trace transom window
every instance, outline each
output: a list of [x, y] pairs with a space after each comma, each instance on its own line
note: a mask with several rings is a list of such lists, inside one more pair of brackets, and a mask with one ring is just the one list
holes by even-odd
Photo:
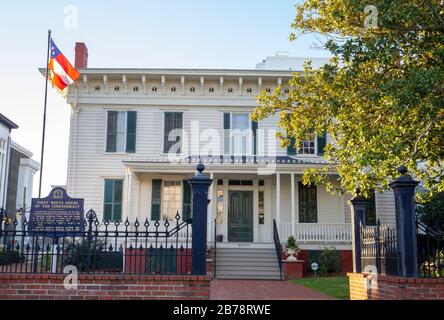
[[163, 184], [162, 219], [174, 220], [176, 216], [177, 212], [181, 213], [182, 209], [182, 181], [164, 181]]

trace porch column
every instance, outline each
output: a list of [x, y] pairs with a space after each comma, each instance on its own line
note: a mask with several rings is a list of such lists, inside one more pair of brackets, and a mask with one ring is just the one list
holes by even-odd
[[[210, 202], [209, 207], [208, 220], [207, 241], [210, 242], [214, 241], [214, 219], [213, 210], [215, 206], [214, 191], [214, 184], [211, 184], [209, 190], [209, 198]], [[210, 179], [214, 181], [214, 173], [210, 173]]]
[[295, 189], [295, 175], [293, 172], [291, 175], [291, 208], [292, 220], [291, 218], [292, 224], [292, 234], [295, 238], [296, 236], [296, 230], [295, 232], [296, 226], [295, 227], [296, 221], [296, 208]]
[[133, 174], [128, 168], [127, 171], [127, 199], [126, 214], [126, 218], [130, 218], [132, 213], [132, 200], [131, 202], [132, 192]]
[[280, 173], [276, 173], [276, 222], [279, 232], [281, 231], [280, 224], [280, 201], [281, 203], [280, 197], [281, 193], [280, 186]]

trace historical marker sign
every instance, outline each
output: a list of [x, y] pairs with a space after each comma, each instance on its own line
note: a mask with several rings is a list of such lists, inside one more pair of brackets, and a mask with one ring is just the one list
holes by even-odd
[[84, 231], [84, 199], [75, 199], [68, 196], [65, 189], [58, 187], [52, 190], [47, 198], [33, 198], [31, 206], [30, 219], [28, 229], [34, 235], [59, 237], [62, 236], [74, 236]]

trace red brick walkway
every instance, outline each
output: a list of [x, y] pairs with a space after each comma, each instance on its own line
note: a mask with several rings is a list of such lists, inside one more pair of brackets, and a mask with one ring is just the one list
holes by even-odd
[[289, 281], [257, 280], [213, 280], [211, 283], [211, 300], [328, 300], [332, 298], [318, 292], [293, 283]]

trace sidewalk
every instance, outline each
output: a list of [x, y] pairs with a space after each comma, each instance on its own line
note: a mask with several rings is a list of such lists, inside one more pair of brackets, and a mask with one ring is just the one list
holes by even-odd
[[289, 281], [257, 280], [213, 280], [211, 283], [211, 300], [332, 300], [333, 298], [300, 285], [294, 284]]

